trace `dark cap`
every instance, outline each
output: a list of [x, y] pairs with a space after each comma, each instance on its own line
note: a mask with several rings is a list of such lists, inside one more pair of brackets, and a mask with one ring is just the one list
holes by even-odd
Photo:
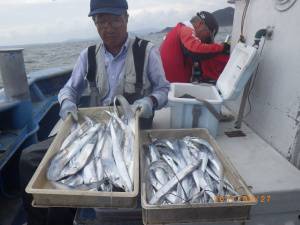
[[218, 23], [216, 19], [213, 14], [210, 13], [205, 11], [203, 11], [198, 13], [197, 12], [197, 16], [201, 18], [205, 23], [208, 28], [212, 33], [214, 36], [218, 33], [219, 27]]
[[105, 13], [117, 15], [121, 15], [125, 13], [127, 11], [128, 7], [127, 1], [125, 0], [91, 0], [90, 3], [90, 11], [89, 16], [94, 16], [97, 14]]

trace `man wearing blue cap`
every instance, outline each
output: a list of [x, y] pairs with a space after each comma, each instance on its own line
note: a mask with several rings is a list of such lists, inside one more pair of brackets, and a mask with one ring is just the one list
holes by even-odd
[[141, 124], [142, 128], [147, 128], [151, 127], [154, 110], [162, 108], [167, 102], [167, 95], [169, 88], [169, 84], [166, 80], [159, 52], [152, 44], [140, 39], [128, 37], [127, 29], [128, 17], [127, 11], [128, 7], [126, 0], [91, 0], [91, 10], [88, 16], [92, 17], [98, 32], [103, 42], [97, 45], [84, 50], [80, 55], [71, 77], [63, 89], [59, 92], [59, 101], [61, 105], [60, 117], [64, 120], [69, 113], [76, 119], [77, 117], [77, 108], [76, 104], [85, 88], [89, 87], [91, 94], [90, 106], [106, 106], [112, 104], [114, 97], [121, 94], [134, 106], [134, 109], [141, 108]]
[[[92, 46], [82, 51], [73, 70], [71, 77], [59, 94], [59, 101], [61, 105], [60, 115], [63, 120], [70, 113], [76, 121], [77, 117], [77, 104], [84, 90], [89, 87], [90, 93], [90, 106], [106, 106], [111, 104], [116, 95], [122, 95], [132, 104], [134, 109], [141, 109], [141, 123], [142, 128], [147, 128], [151, 127], [154, 111], [163, 107], [167, 102], [167, 96], [169, 89], [169, 83], [166, 79], [159, 52], [152, 44], [140, 39], [128, 37], [127, 29], [128, 17], [127, 11], [128, 7], [126, 0], [91, 0], [90, 4], [91, 10], [89, 15], [93, 20], [96, 26], [98, 32], [103, 42], [95, 46]], [[36, 209], [31, 206], [32, 197], [24, 192], [23, 199], [24, 206], [27, 213], [28, 221], [28, 225], [61, 224], [72, 224], [73, 217], [73, 213], [72, 209]], [[21, 185], [24, 190], [49, 146], [52, 140], [47, 140], [24, 150], [20, 159]]]

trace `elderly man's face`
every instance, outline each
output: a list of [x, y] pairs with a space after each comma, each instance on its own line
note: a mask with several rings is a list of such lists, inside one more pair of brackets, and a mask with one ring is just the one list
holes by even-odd
[[203, 21], [200, 21], [196, 24], [195, 29], [196, 35], [202, 42], [206, 43], [210, 43], [213, 39], [213, 37], [210, 31], [206, 25]]
[[104, 43], [109, 49], [112, 48], [116, 48], [122, 46], [127, 37], [127, 31], [128, 15], [126, 14], [120, 16], [109, 14], [99, 14], [95, 16], [94, 21], [97, 28], [98, 32], [102, 39]]

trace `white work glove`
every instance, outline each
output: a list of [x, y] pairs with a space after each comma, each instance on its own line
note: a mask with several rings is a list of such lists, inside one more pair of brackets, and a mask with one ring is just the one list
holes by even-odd
[[74, 120], [77, 121], [78, 121], [77, 108], [76, 104], [71, 101], [67, 99], [66, 99], [62, 102], [60, 110], [59, 115], [62, 119], [63, 120], [65, 120], [67, 117], [69, 113], [70, 113]]
[[150, 97], [145, 97], [141, 99], [135, 101], [132, 107], [134, 112], [138, 112], [136, 111], [140, 110], [140, 116], [143, 118], [151, 118], [153, 115], [153, 103]]

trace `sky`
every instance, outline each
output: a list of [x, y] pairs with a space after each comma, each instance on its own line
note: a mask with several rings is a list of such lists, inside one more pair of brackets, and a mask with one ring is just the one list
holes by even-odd
[[[89, 0], [0, 0], [0, 46], [15, 45], [23, 44], [56, 42], [78, 39], [87, 39], [97, 37], [97, 32], [91, 19], [87, 17], [89, 10]], [[177, 22], [187, 20], [198, 11], [205, 10], [211, 12], [218, 9], [230, 6], [226, 0], [128, 0], [129, 8], [129, 20], [128, 31], [156, 30], [160, 30], [168, 26], [174, 26]]]

